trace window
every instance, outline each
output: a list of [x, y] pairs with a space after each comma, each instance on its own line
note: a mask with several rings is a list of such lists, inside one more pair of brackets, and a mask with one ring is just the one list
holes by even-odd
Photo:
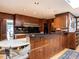
[[78, 8], [79, 6], [79, 0], [64, 0], [73, 8]]
[[79, 18], [77, 18], [77, 30], [79, 30]]

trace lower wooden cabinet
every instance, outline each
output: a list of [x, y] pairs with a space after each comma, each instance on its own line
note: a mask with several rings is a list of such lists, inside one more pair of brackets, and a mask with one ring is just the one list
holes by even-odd
[[76, 49], [77, 45], [75, 44], [77, 43], [76, 40], [76, 33], [69, 33], [68, 36], [68, 48], [72, 49]]
[[45, 36], [45, 38], [32, 38], [31, 41], [31, 52], [29, 58], [30, 59], [50, 59], [50, 57], [51, 57], [65, 48], [66, 48], [67, 43], [66, 45], [67, 41], [66, 40], [68, 39], [65, 39], [66, 35], [62, 34], [51, 34], [53, 35]]
[[51, 51], [48, 44], [47, 46], [43, 47], [43, 54], [44, 58], [42, 59], [49, 59], [51, 54]]
[[30, 49], [32, 49], [30, 54], [29, 59], [49, 59], [50, 55], [49, 45], [48, 40], [49, 39], [42, 38], [38, 39], [40, 38], [36, 39], [33, 40], [32, 38], [31, 43], [32, 47], [31, 45], [32, 48]]
[[31, 51], [29, 59], [49, 59], [50, 57], [50, 51], [48, 47], [49, 46], [43, 46], [45, 47], [38, 48], [32, 51]]
[[37, 50], [31, 51], [31, 53], [29, 59], [44, 59], [43, 56], [44, 58], [43, 53], [43, 49], [41, 48], [39, 49], [35, 49]]
[[39, 49], [38, 49], [31, 51], [31, 53], [29, 59], [43, 59], [43, 49], [41, 48]]

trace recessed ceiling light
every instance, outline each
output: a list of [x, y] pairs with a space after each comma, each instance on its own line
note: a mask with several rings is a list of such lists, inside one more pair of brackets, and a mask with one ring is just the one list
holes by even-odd
[[38, 13], [34, 12], [33, 12], [34, 15]]
[[78, 8], [79, 6], [79, 0], [64, 0], [73, 8]]
[[37, 5], [40, 3], [36, 1], [36, 2], [33, 3]]
[[23, 10], [26, 11], [26, 9]]

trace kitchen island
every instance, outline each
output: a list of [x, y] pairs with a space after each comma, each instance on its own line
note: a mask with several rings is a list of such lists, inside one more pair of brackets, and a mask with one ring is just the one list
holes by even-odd
[[[58, 32], [54, 32], [47, 34], [34, 33], [20, 34], [16, 34], [17, 37], [15, 38], [21, 38], [29, 36], [30, 38], [31, 47], [31, 51], [29, 57], [29, 59], [49, 59], [56, 54], [66, 48], [73, 48], [71, 47], [75, 48], [75, 40], [76, 42], [75, 37], [75, 33], [69, 33], [60, 31]], [[21, 37], [21, 35], [22, 35], [22, 36]]]
[[30, 39], [31, 45], [31, 52], [29, 58], [30, 59], [50, 59], [50, 57], [51, 57], [65, 48], [67, 48], [67, 35], [62, 32], [53, 32], [55, 33], [47, 34], [36, 34], [34, 37], [30, 36], [31, 40]]

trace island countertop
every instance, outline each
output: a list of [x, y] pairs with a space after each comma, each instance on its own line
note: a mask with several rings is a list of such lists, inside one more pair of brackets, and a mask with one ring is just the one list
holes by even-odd
[[28, 33], [24, 34], [26, 33], [22, 34], [24, 33], [20, 34], [15, 34], [15, 36], [25, 36], [23, 37], [28, 36], [31, 38], [39, 38], [46, 37], [56, 34], [56, 35], [60, 34], [64, 34], [64, 32], [52, 32], [47, 34], [41, 33]]

